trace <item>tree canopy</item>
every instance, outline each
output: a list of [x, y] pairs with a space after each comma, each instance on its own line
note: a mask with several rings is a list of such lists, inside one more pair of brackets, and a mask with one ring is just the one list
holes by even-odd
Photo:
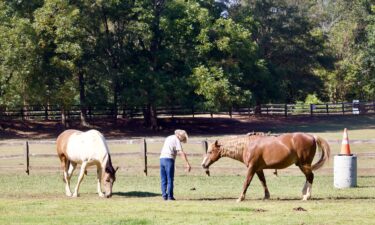
[[146, 126], [156, 126], [155, 108], [161, 106], [173, 106], [200, 107], [214, 111], [236, 106], [248, 106], [271, 102], [294, 103], [303, 101], [312, 96], [318, 101], [349, 101], [353, 99], [374, 100], [375, 93], [375, 2], [368, 0], [351, 1], [345, 0], [312, 1], [308, 0], [240, 0], [234, 1], [218, 0], [112, 0], [108, 1], [94, 0], [69, 1], [65, 0], [5, 0], [0, 2], [0, 106], [57, 105], [63, 109], [68, 109], [73, 105], [81, 105], [81, 118], [84, 123], [87, 106], [143, 107]]

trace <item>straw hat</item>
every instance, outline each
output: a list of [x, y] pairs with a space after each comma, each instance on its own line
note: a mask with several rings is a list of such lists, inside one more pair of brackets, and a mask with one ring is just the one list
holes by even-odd
[[175, 134], [181, 142], [186, 143], [188, 139], [188, 136], [185, 130], [182, 130], [178, 129], [176, 130], [175, 130], [174, 134], [175, 132]]

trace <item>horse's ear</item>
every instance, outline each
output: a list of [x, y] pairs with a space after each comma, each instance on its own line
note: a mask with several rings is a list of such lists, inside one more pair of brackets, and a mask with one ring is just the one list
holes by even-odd
[[215, 147], [220, 147], [219, 142], [218, 144], [218, 140], [216, 140], [215, 143]]
[[117, 172], [119, 168], [118, 165], [115, 170], [115, 172]]

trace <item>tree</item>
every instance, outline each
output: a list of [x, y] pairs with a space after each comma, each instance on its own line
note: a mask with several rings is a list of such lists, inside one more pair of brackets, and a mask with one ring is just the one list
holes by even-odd
[[[46, 0], [43, 6], [35, 11], [35, 19], [34, 26], [39, 38], [39, 46], [42, 57], [42, 71], [40, 77], [41, 84], [45, 85], [45, 101], [47, 104], [56, 102], [61, 105], [63, 122], [65, 125], [65, 110], [69, 109], [75, 102], [75, 96], [79, 95], [78, 86], [76, 81], [81, 81], [82, 77], [82, 68], [80, 65], [83, 53], [84, 33], [80, 24], [80, 11], [78, 7], [63, 0]], [[81, 122], [85, 125], [85, 119]]]
[[364, 46], [364, 58], [362, 74], [361, 81], [362, 88], [361, 89], [361, 99], [369, 100], [373, 100], [375, 97], [375, 4], [371, 4], [370, 8], [370, 12], [367, 18], [368, 25], [366, 28], [367, 41]]
[[261, 60], [257, 59], [257, 45], [250, 40], [251, 31], [229, 19], [220, 18], [214, 21], [212, 25], [202, 30], [199, 36], [200, 43], [196, 47], [199, 53], [201, 65], [193, 71], [192, 82], [196, 87], [196, 93], [205, 97], [207, 107], [217, 110], [227, 107], [231, 107], [237, 105], [249, 104], [251, 100], [251, 94], [254, 87], [252, 82], [265, 72], [261, 66]]
[[[0, 4], [0, 21], [3, 21], [0, 25], [0, 90], [0, 105], [8, 106], [21, 105], [31, 102], [32, 98], [33, 98], [37, 84], [35, 81], [34, 74], [38, 72], [39, 66], [37, 51], [38, 53], [36, 35], [32, 27], [31, 21], [25, 18], [21, 18], [15, 15], [13, 9], [11, 8], [2, 1]], [[36, 87], [34, 88], [28, 88], [31, 86]]]

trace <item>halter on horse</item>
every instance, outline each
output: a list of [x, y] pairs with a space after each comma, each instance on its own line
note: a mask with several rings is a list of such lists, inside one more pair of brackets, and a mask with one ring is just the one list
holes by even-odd
[[[56, 143], [57, 143], [57, 153], [60, 160], [64, 176], [66, 195], [69, 196], [75, 197], [79, 196], [78, 191], [87, 167], [95, 165], [97, 166], [97, 190], [100, 197], [106, 197], [108, 198], [112, 196], [112, 189], [115, 178], [115, 174], [118, 168], [115, 170], [112, 165], [111, 159], [105, 139], [99, 131], [95, 130], [90, 130], [86, 132], [82, 132], [77, 130], [66, 130], [58, 136]], [[81, 164], [81, 168], [76, 187], [73, 194], [71, 193], [70, 186], [70, 179], [78, 163]], [[104, 181], [105, 195], [101, 190], [101, 182]]]
[[[264, 174], [263, 169], [282, 169], [294, 164], [299, 167], [301, 171], [305, 174], [306, 182], [302, 191], [304, 201], [311, 197], [311, 190], [314, 177], [312, 171], [320, 168], [328, 160], [330, 153], [330, 148], [328, 144], [323, 138], [303, 133], [288, 133], [277, 136], [257, 135], [249, 135], [227, 140], [216, 140], [216, 142], [209, 145], [207, 153], [202, 163], [202, 167], [208, 172], [209, 166], [222, 157], [228, 157], [239, 161], [243, 163], [247, 166], [247, 174], [246, 179], [243, 185], [243, 190], [237, 202], [244, 200], [247, 189], [255, 173], [256, 173], [261, 182], [265, 192], [265, 200], [270, 197]], [[322, 153], [320, 159], [313, 166], [312, 164], [316, 151], [317, 146]]]

